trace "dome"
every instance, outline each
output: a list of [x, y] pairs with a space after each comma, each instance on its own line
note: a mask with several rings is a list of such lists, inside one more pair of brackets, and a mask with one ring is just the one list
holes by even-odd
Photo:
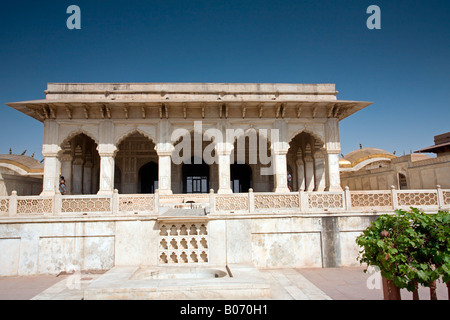
[[[26, 174], [42, 174], [44, 170], [44, 165], [37, 160], [29, 156], [24, 155], [8, 154], [0, 154], [0, 166], [10, 167], [11, 169], [15, 168], [22, 172], [26, 172]], [[21, 169], [24, 171], [19, 170]]]
[[349, 167], [351, 166], [351, 162], [343, 158], [339, 157], [339, 164], [342, 168], [342, 166]]
[[[374, 148], [362, 148], [353, 151], [349, 153], [340, 161], [341, 167], [350, 168], [354, 170], [358, 170], [363, 167], [371, 163], [382, 160], [389, 161], [397, 157], [395, 155], [389, 152], [382, 149]], [[349, 161], [344, 164], [343, 160]]]

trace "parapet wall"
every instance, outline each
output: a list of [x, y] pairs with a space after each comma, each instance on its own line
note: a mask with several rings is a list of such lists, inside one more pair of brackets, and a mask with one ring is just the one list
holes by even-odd
[[340, 192], [245, 193], [241, 194], [156, 195], [121, 195], [116, 192], [112, 195], [33, 197], [19, 197], [15, 195], [0, 198], [0, 276], [43, 274], [56, 274], [62, 271], [85, 270], [108, 270], [114, 266], [143, 265], [252, 264], [259, 268], [294, 267], [333, 267], [358, 265], [357, 258], [359, 250], [355, 242], [356, 237], [381, 214], [393, 213], [396, 208], [408, 209], [411, 205], [427, 212], [450, 208], [450, 190], [432, 190], [346, 191]]
[[450, 189], [441, 189], [438, 185], [437, 189], [413, 190], [397, 190], [393, 188], [388, 190], [351, 191], [346, 187], [344, 191], [324, 192], [253, 192], [251, 188], [248, 193], [219, 194], [211, 192], [207, 194], [159, 194], [157, 190], [155, 194], [119, 194], [116, 189], [112, 194], [82, 195], [66, 195], [56, 194], [52, 196], [18, 196], [14, 190], [11, 196], [0, 197], [0, 223], [9, 217], [22, 218], [30, 217], [73, 216], [110, 216], [125, 215], [141, 213], [142, 214], [158, 216], [171, 209], [203, 209], [206, 214], [214, 215], [253, 214], [257, 215], [272, 214], [293, 214], [359, 212], [374, 212], [393, 211], [397, 209], [404, 209], [408, 210], [411, 206], [419, 208], [427, 212], [434, 212], [440, 209], [450, 209]]
[[118, 99], [145, 99], [156, 100], [169, 95], [171, 100], [186, 99], [195, 101], [202, 100], [217, 100], [218, 95], [223, 99], [241, 101], [245, 99], [258, 97], [271, 99], [275, 96], [290, 99], [323, 100], [336, 100], [337, 92], [335, 88], [335, 84], [294, 84], [258, 83], [116, 83], [49, 83], [45, 91], [47, 100], [76, 99], [90, 99], [110, 101], [111, 98]]
[[[80, 270], [107, 270], [115, 266], [142, 265], [196, 265], [200, 264], [225, 265], [233, 263], [242, 264], [252, 264], [259, 268], [294, 267], [333, 267], [359, 265], [356, 259], [358, 252], [355, 239], [378, 215], [365, 213], [348, 215], [334, 214], [307, 216], [279, 215], [219, 217], [210, 217], [201, 223], [180, 217], [175, 221], [160, 221], [155, 217], [141, 215], [126, 217], [46, 218], [9, 219], [0, 223], [0, 276], [44, 274], [55, 274]], [[194, 225], [198, 230], [203, 226], [206, 233], [193, 235], [189, 231], [185, 234], [180, 233], [181, 226], [187, 226], [188, 230]], [[166, 236], [160, 232], [169, 227], [169, 232]], [[173, 226], [176, 234], [170, 232]]]

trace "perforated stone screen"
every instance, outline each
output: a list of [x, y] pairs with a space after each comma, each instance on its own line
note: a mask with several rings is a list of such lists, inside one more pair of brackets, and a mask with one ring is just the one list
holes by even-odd
[[207, 223], [178, 223], [176, 224], [160, 224], [159, 249], [159, 264], [187, 264], [191, 263], [196, 264], [201, 264], [208, 263], [209, 255]]

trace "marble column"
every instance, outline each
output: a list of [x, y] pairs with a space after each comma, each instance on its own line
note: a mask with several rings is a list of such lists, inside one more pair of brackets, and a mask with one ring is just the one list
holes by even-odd
[[58, 158], [58, 154], [61, 150], [58, 141], [59, 130], [59, 126], [54, 119], [48, 119], [44, 121], [44, 129], [43, 142], [42, 153], [44, 157], [44, 168], [43, 187], [41, 195], [48, 196], [52, 196], [59, 192], [59, 179], [61, 166]]
[[339, 126], [339, 120], [336, 118], [329, 118], [325, 125], [325, 133], [326, 139], [325, 143], [326, 147], [326, 180], [327, 182], [326, 191], [343, 191], [340, 183], [339, 160], [340, 147]]
[[342, 191], [342, 188], [340, 182], [339, 160], [339, 155], [338, 153], [334, 153], [328, 152], [327, 155], [327, 164], [328, 186], [326, 187], [326, 191]]
[[172, 154], [175, 148], [170, 140], [171, 138], [171, 126], [167, 119], [163, 119], [158, 123], [157, 130], [158, 141], [156, 144], [155, 149], [157, 153], [158, 157], [158, 190], [159, 194], [173, 194], [172, 187]]
[[98, 194], [112, 194], [114, 189], [114, 158], [113, 154], [100, 154], [100, 178], [99, 189]]
[[234, 146], [229, 143], [217, 143], [216, 148], [215, 148], [218, 161], [218, 170], [219, 184], [219, 188], [217, 193], [224, 194], [229, 194], [233, 193], [231, 186], [230, 158], [232, 150], [234, 149]]
[[273, 155], [274, 179], [275, 189], [274, 187], [274, 192], [290, 192], [290, 191], [287, 185], [287, 161], [286, 157], [287, 153], [287, 150], [275, 150]]
[[313, 191], [314, 189], [315, 184], [314, 175], [314, 161], [313, 157], [309, 154], [308, 154], [304, 156], [305, 176], [305, 191]]
[[171, 156], [171, 152], [163, 151], [158, 151], [158, 186], [159, 194], [172, 194], [171, 181], [171, 163], [172, 165]]
[[114, 184], [115, 162], [115, 155], [118, 149], [114, 145], [100, 144], [98, 148], [100, 159], [100, 174], [99, 189], [98, 194], [112, 194], [114, 189]]
[[281, 120], [276, 120], [273, 125], [273, 129], [271, 131], [271, 144], [272, 164], [274, 175], [274, 192], [290, 192], [287, 183], [287, 153], [289, 149], [289, 143], [285, 141], [287, 141], [287, 126], [285, 121]]
[[296, 161], [297, 169], [297, 173], [298, 187], [298, 191], [305, 191], [305, 183], [304, 168], [304, 164], [302, 158], [300, 158]]
[[99, 186], [99, 190], [97, 194], [113, 194], [114, 188], [115, 160], [115, 156], [118, 150], [116, 146], [116, 141], [114, 141], [115, 134], [115, 130], [114, 123], [110, 120], [104, 120], [99, 123], [99, 142], [97, 148], [98, 153], [100, 157], [100, 169]]
[[44, 169], [43, 186], [43, 190], [41, 195], [46, 196], [52, 196], [59, 192], [59, 171], [60, 167], [59, 160], [56, 153], [43, 153], [44, 157]]
[[326, 186], [325, 183], [325, 162], [322, 154], [316, 152], [315, 155], [315, 191], [324, 191]]

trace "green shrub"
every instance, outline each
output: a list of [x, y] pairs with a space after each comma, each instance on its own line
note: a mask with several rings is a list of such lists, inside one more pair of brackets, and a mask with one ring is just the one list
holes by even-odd
[[450, 216], [448, 212], [439, 211], [435, 214], [426, 214], [412, 207], [410, 212], [397, 209], [393, 215], [382, 215], [357, 237], [356, 242], [362, 249], [358, 257], [361, 264], [365, 263], [369, 266], [378, 266], [382, 276], [391, 281], [399, 288], [405, 288], [410, 291], [414, 291], [416, 283], [427, 286], [433, 281], [442, 278], [444, 282], [450, 281]]

